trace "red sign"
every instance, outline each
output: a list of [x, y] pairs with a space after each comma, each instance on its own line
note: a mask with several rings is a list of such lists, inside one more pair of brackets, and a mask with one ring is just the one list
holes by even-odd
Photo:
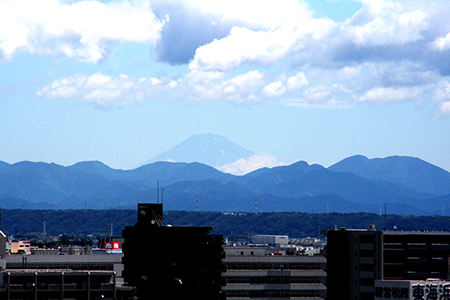
[[120, 249], [120, 243], [118, 242], [105, 242], [105, 246], [104, 244], [105, 249]]

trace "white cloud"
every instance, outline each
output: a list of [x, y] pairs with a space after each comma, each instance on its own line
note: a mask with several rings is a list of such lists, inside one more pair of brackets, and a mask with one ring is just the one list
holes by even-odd
[[448, 102], [443, 102], [440, 104], [438, 116], [443, 117], [450, 117], [450, 101], [446, 101]]
[[407, 87], [399, 88], [395, 88], [391, 87], [385, 88], [379, 87], [375, 87], [370, 90], [364, 95], [360, 99], [360, 101], [367, 102], [382, 103], [380, 104], [389, 103], [402, 102], [411, 100], [416, 98], [421, 94], [421, 90], [415, 87], [411, 88], [405, 88]]
[[[148, 101], [154, 94], [165, 92], [169, 89], [163, 86], [164, 81], [156, 78], [133, 78], [123, 75], [114, 78], [100, 73], [96, 73], [90, 76], [81, 75], [81, 74], [55, 80], [54, 82], [38, 91], [37, 95], [42, 97], [57, 98], [72, 98], [77, 97], [88, 103], [92, 103], [100, 107], [109, 108], [119, 107], [129, 105], [138, 102]], [[167, 85], [172, 85], [169, 80]]]
[[18, 51], [25, 50], [35, 54], [56, 54], [60, 53], [90, 63], [97, 63], [106, 56], [108, 44], [112, 42], [129, 42], [148, 43], [153, 42], [158, 38], [162, 23], [156, 19], [154, 15], [149, 9], [149, 2], [143, 1], [132, 3], [123, 0], [104, 3], [96, 1], [81, 1], [66, 5], [62, 1], [52, 0], [35, 1], [31, 0], [16, 0], [12, 1], [2, 0], [0, 4], [0, 48], [8, 60]]
[[272, 97], [278, 97], [284, 94], [286, 90], [286, 89], [282, 82], [280, 81], [275, 81], [264, 87], [264, 92], [267, 96]]
[[275, 156], [266, 154], [256, 154], [246, 159], [243, 158], [238, 160], [235, 162], [219, 167], [219, 170], [223, 172], [232, 174], [237, 175], [244, 175], [258, 169], [266, 167], [271, 168], [276, 166], [285, 165], [285, 163], [280, 162]]
[[147, 43], [158, 59], [175, 64], [186, 64], [178, 76], [137, 78], [131, 74], [124, 76], [108, 76], [101, 73], [90, 75], [75, 75], [58, 79], [40, 90], [39, 95], [54, 98], [77, 97], [85, 101], [108, 107], [120, 106], [160, 97], [167, 99], [187, 99], [191, 101], [220, 101], [241, 102], [276, 101], [283, 104], [310, 107], [342, 108], [354, 105], [398, 103], [408, 101], [432, 101], [443, 112], [449, 99], [444, 83], [450, 80], [450, 9], [446, 1], [382, 0], [361, 0], [362, 8], [349, 19], [340, 22], [315, 17], [306, 2], [294, 0], [272, 1], [241, 0], [219, 1], [196, 0], [184, 1], [167, 0], [143, 1], [73, 1], [69, 3], [55, 0], [32, 1], [28, 0], [0, 0], [0, 55], [7, 59], [19, 51], [26, 51], [38, 55], [58, 54], [96, 64], [108, 56], [108, 48], [113, 43]]
[[294, 25], [288, 24], [274, 30], [262, 31], [239, 27], [233, 27], [227, 37], [212, 42], [197, 49], [194, 58], [189, 65], [191, 70], [230, 70], [242, 65], [253, 64], [257, 63], [262, 64], [274, 64], [285, 58], [293, 51], [300, 51], [308, 47], [312, 43], [316, 42], [329, 32], [333, 23], [329, 20], [316, 19], [312, 20], [302, 21]]
[[289, 78], [287, 81], [287, 87], [291, 90], [296, 90], [309, 84], [308, 80], [305, 75], [304, 72], [299, 72], [295, 75], [290, 77]]
[[383, 1], [374, 0], [376, 1], [363, 1], [364, 9], [356, 14], [347, 26], [345, 26], [344, 31], [354, 43], [360, 46], [373, 46], [398, 45], [415, 42], [424, 39], [423, 33], [429, 29], [426, 12], [419, 10], [412, 10], [408, 4], [408, 1], [403, 2]]

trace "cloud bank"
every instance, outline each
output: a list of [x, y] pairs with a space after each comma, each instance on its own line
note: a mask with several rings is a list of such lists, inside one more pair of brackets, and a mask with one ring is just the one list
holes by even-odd
[[450, 8], [445, 1], [361, 0], [362, 8], [350, 18], [340, 22], [325, 18], [318, 18], [305, 2], [295, 0], [273, 1], [140, 1], [136, 2], [116, 1], [105, 3], [94, 1], [76, 1], [69, 4], [54, 0], [36, 1], [0, 1], [0, 57], [10, 61], [20, 50], [43, 55], [64, 55], [72, 59], [95, 64], [108, 58], [108, 46], [116, 42], [146, 44], [159, 61], [186, 66], [185, 73], [176, 77], [136, 78], [129, 74], [113, 77], [99, 73], [60, 78], [38, 91], [39, 96], [58, 98], [76, 97], [100, 106], [116, 107], [144, 101], [163, 96], [169, 99], [188, 99], [192, 101], [270, 102], [303, 107], [344, 108], [366, 103], [383, 105], [406, 102], [427, 103], [438, 117], [449, 117], [450, 47]]
[[242, 158], [232, 163], [219, 167], [219, 170], [223, 172], [228, 173], [235, 175], [244, 175], [251, 172], [265, 167], [270, 168], [282, 165], [286, 165], [279, 161], [276, 156], [265, 154], [255, 154], [248, 158]]

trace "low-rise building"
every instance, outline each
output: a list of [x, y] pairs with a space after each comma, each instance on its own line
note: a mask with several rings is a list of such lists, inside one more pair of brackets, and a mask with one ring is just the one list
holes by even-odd
[[61, 270], [33, 270], [29, 269], [15, 270], [9, 270], [7, 269], [0, 272], [0, 299], [31, 299], [35, 300], [42, 299], [116, 299], [115, 278], [115, 272], [111, 271], [83, 271]]
[[326, 274], [325, 270], [326, 266], [326, 259], [320, 255], [310, 255], [286, 254], [290, 252], [269, 251], [267, 247], [226, 246], [224, 248], [226, 255], [223, 261], [227, 269], [223, 276], [226, 280], [226, 285], [223, 289], [227, 296], [227, 299], [260, 299], [275, 298], [292, 299], [296, 298], [307, 299], [324, 299], [326, 294]]
[[252, 237], [252, 241], [254, 244], [269, 245], [287, 245], [289, 242], [289, 237], [286, 235], [255, 235]]
[[30, 241], [26, 241], [20, 240], [21, 241], [16, 241], [6, 242], [6, 248], [9, 253], [29, 254], [31, 254], [31, 243]]

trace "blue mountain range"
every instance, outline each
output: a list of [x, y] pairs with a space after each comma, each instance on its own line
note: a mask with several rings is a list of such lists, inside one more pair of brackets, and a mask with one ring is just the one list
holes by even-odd
[[[160, 156], [155, 161], [132, 170], [117, 170], [97, 161], [82, 162], [66, 167], [51, 163], [23, 162], [11, 164], [0, 161], [0, 206], [6, 208], [53, 209], [74, 209], [135, 208], [138, 202], [162, 202], [165, 210], [197, 210], [212, 211], [275, 212], [294, 211], [319, 213], [334, 212], [366, 212], [396, 214], [417, 215], [450, 215], [450, 173], [418, 158], [399, 156], [370, 159], [360, 155], [349, 157], [327, 168], [302, 161], [286, 166], [260, 169], [242, 176], [237, 176], [221, 172], [212, 166], [205, 164], [206, 159], [198, 159], [204, 162], [169, 162], [169, 157], [180, 160], [175, 154], [185, 147], [191, 147], [193, 140], [204, 140], [204, 144], [195, 146], [191, 153], [200, 158], [201, 149], [214, 149], [215, 154], [208, 156], [212, 164], [221, 164], [253, 155], [250, 151], [236, 145], [230, 148], [226, 140], [214, 135], [199, 135]], [[157, 181], [161, 190], [157, 192]]]

